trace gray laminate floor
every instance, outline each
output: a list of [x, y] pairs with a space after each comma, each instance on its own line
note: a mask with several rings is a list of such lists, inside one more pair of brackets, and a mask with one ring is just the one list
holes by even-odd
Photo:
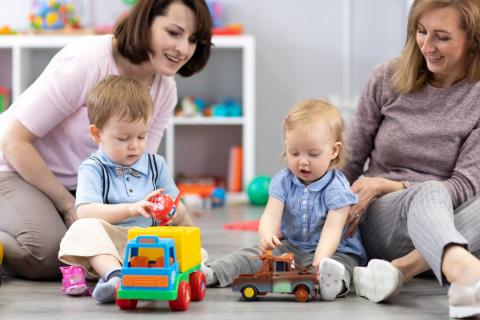
[[[0, 293], [0, 319], [100, 319], [104, 320], [169, 318], [174, 319], [294, 319], [298, 320], [315, 319], [352, 319], [448, 319], [448, 306], [445, 288], [440, 288], [433, 279], [417, 279], [404, 286], [400, 294], [392, 303], [382, 304], [375, 304], [351, 294], [345, 298], [338, 299], [332, 302], [311, 301], [307, 303], [297, 303], [291, 295], [267, 296], [256, 302], [244, 302], [239, 293], [232, 292], [230, 288], [208, 288], [205, 301], [192, 303], [188, 311], [180, 313], [171, 313], [166, 302], [140, 302], [138, 308], [132, 312], [121, 311], [114, 305], [100, 305], [88, 296], [75, 298], [63, 295], [60, 290], [60, 282], [33, 282], [4, 278]], [[222, 228], [224, 223], [255, 219], [261, 215], [261, 208], [240, 206], [232, 206], [227, 208], [206, 211], [204, 215], [195, 219], [202, 230], [202, 245], [208, 250], [210, 258], [214, 259], [233, 250], [256, 243], [257, 237], [255, 232], [247, 231], [227, 231]]]

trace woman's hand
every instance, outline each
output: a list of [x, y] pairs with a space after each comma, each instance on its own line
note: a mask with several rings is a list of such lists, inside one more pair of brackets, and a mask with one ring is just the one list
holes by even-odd
[[352, 236], [361, 220], [361, 218], [369, 204], [377, 198], [389, 193], [392, 192], [404, 189], [403, 183], [378, 177], [362, 177], [352, 184], [351, 190], [358, 195], [359, 199], [358, 203], [350, 207], [350, 208], [347, 220], [349, 227], [345, 235], [345, 239]]
[[63, 212], [62, 216], [63, 218], [63, 220], [67, 228], [69, 228], [78, 218], [76, 211], [74, 207], [72, 207], [71, 210], [67, 211], [68, 212]]

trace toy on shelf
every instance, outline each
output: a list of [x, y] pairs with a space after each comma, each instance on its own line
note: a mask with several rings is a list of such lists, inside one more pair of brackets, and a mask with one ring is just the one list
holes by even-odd
[[138, 300], [154, 300], [169, 301], [169, 308], [174, 311], [183, 311], [188, 309], [191, 301], [202, 301], [206, 292], [205, 275], [199, 270], [201, 262], [200, 229], [196, 227], [165, 226], [163, 227], [135, 228], [129, 230], [124, 263], [120, 273], [121, 280], [117, 289], [115, 298], [117, 306], [121, 309], [135, 309], [137, 304]]
[[204, 111], [206, 108], [206, 104], [204, 100], [198, 97], [190, 96], [186, 96], [188, 97], [183, 98], [177, 106], [176, 111], [176, 116], [192, 117], [195, 116], [202, 116], [204, 115]]
[[240, 104], [234, 99], [230, 98], [225, 98], [221, 103], [211, 106], [211, 115], [215, 117], [241, 117], [242, 115], [242, 108]]
[[202, 208], [221, 207], [226, 204], [226, 193], [224, 187], [225, 184], [223, 180], [211, 178], [188, 178], [182, 177], [178, 179], [178, 187], [184, 196], [183, 197], [186, 204], [190, 207]]
[[160, 223], [160, 226], [164, 226], [172, 219], [176, 212], [176, 209], [181, 198], [181, 192], [179, 192], [175, 200], [168, 194], [161, 194], [157, 195], [149, 200], [154, 204], [150, 211], [154, 219]]
[[11, 29], [8, 25], [3, 25], [5, 26], [0, 27], [0, 35], [13, 35], [17, 33]]
[[8, 88], [0, 86], [0, 113], [6, 110], [10, 103], [10, 91]]
[[196, 116], [215, 117], [241, 117], [243, 113], [242, 107], [235, 99], [231, 98], [225, 98], [218, 103], [207, 106], [207, 103], [202, 98], [191, 96], [187, 96], [180, 101], [176, 108], [176, 116], [181, 117], [192, 117]]
[[75, 7], [71, 1], [63, 0], [33, 0], [30, 18], [30, 27], [35, 31], [69, 30], [77, 30], [81, 29], [80, 19], [78, 15], [76, 15]]
[[267, 204], [268, 199], [269, 195], [268, 190], [269, 192], [269, 186], [271, 178], [267, 176], [257, 176], [249, 183], [247, 191], [248, 197], [252, 205], [263, 206]]
[[297, 302], [307, 302], [310, 297], [316, 297], [318, 290], [318, 281], [315, 273], [310, 272], [302, 266], [295, 264], [293, 253], [285, 253], [280, 256], [272, 256], [271, 250], [260, 256], [263, 263], [259, 271], [254, 274], [241, 274], [234, 279], [232, 285], [233, 292], [240, 292], [245, 300], [250, 301], [255, 300], [260, 295], [265, 295], [268, 293], [283, 293], [294, 294]]
[[223, 21], [223, 17], [224, 7], [219, 1], [211, 0], [207, 2], [210, 13], [212, 17], [212, 33], [215, 35], [239, 35], [243, 33], [243, 28], [241, 24], [225, 24]]
[[60, 267], [62, 275], [62, 291], [69, 295], [75, 295], [77, 296], [86, 294], [90, 296], [90, 291], [86, 283], [85, 273], [82, 266], [67, 266], [65, 267]]

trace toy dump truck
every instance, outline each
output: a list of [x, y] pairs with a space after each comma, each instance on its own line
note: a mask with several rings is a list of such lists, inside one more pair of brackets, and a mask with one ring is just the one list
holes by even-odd
[[124, 263], [120, 273], [121, 280], [116, 292], [116, 304], [121, 309], [135, 309], [138, 300], [158, 300], [169, 301], [170, 309], [174, 311], [183, 311], [188, 309], [191, 300], [196, 301], [204, 300], [206, 288], [205, 275], [199, 270], [201, 262], [200, 231], [198, 227], [163, 227], [137, 228], [129, 229]]
[[287, 293], [295, 295], [296, 301], [300, 302], [304, 302], [308, 301], [310, 297], [316, 297], [318, 290], [318, 281], [315, 274], [310, 272], [305, 268], [294, 263], [294, 255], [291, 253], [286, 253], [280, 256], [272, 256], [272, 251], [268, 251], [263, 255], [259, 257], [263, 262], [262, 266], [258, 272], [254, 274], [241, 274], [234, 279], [232, 285], [232, 291], [241, 292], [243, 298], [249, 301], [257, 299], [258, 295], [265, 295], [268, 293]]

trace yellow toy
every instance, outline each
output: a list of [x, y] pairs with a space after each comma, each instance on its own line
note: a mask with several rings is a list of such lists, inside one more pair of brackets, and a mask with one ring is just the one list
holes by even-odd
[[205, 276], [200, 270], [201, 258], [200, 229], [196, 227], [162, 226], [161, 227], [137, 228], [129, 230], [124, 262], [120, 275], [121, 280], [116, 293], [116, 302], [118, 307], [122, 309], [135, 309], [138, 300], [158, 300], [169, 301], [170, 310], [183, 311], [188, 309], [191, 301], [199, 301], [204, 299], [206, 288]]

